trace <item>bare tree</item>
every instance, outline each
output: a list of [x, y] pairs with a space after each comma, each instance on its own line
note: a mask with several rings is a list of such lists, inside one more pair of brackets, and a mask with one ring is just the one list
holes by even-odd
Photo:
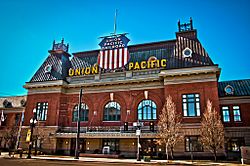
[[14, 149], [17, 137], [18, 128], [16, 126], [12, 126], [14, 127], [8, 128], [4, 131], [4, 135], [3, 137], [5, 141], [5, 148], [7, 144], [7, 148], [10, 149]]
[[161, 145], [161, 143], [165, 144], [165, 147], [167, 159], [169, 159], [168, 150], [170, 147], [171, 157], [173, 160], [173, 154], [174, 148], [176, 144], [182, 137], [181, 132], [180, 134], [181, 122], [181, 115], [176, 112], [176, 107], [173, 101], [172, 102], [172, 97], [169, 95], [166, 99], [164, 106], [160, 115], [159, 116], [158, 129], [159, 127], [158, 136], [160, 138], [159, 142]]
[[44, 130], [45, 129], [40, 128], [40, 126], [39, 122], [40, 122], [38, 119], [36, 127], [34, 129], [34, 136], [33, 140], [35, 143], [35, 156], [37, 153], [37, 149], [38, 147], [40, 151], [41, 150], [41, 146], [42, 144], [46, 139], [46, 134]]
[[213, 153], [215, 162], [217, 159], [217, 151], [223, 147], [224, 143], [224, 127], [221, 121], [221, 119], [219, 113], [213, 108], [212, 103], [209, 99], [207, 102], [207, 104], [206, 109], [203, 115], [201, 123], [201, 141], [204, 147], [211, 151]]

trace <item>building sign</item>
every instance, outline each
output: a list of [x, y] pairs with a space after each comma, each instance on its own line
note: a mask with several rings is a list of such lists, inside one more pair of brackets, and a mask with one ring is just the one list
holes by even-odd
[[[165, 68], [167, 65], [167, 60], [165, 59], [159, 59], [161, 60], [156, 59], [156, 60], [145, 61], [137, 62], [130, 62], [128, 65], [128, 70], [139, 70], [148, 69], [161, 68]], [[75, 76], [88, 75], [93, 74], [97, 74], [99, 73], [99, 69], [98, 65], [96, 65], [92, 66], [83, 68], [72, 69], [71, 67], [68, 72], [68, 73], [70, 77]]]
[[69, 76], [77, 76], [94, 74], [98, 74], [100, 70], [99, 69], [99, 68], [103, 69], [112, 70], [127, 66], [127, 70], [141, 70], [146, 69], [161, 68], [165, 68], [167, 64], [167, 60], [165, 59], [156, 59], [153, 55], [151, 56], [155, 58], [150, 58], [146, 61], [136, 62], [131, 62], [128, 64], [130, 57], [127, 45], [130, 40], [124, 35], [126, 34], [121, 34], [117, 35], [109, 36], [103, 38], [101, 42], [99, 44], [101, 48], [99, 53], [98, 56], [97, 64], [83, 68], [79, 68], [75, 69], [70, 68], [68, 72]]
[[78, 76], [83, 75], [98, 74], [99, 72], [99, 70], [98, 65], [96, 65], [92, 66], [83, 68], [79, 68], [75, 69], [70, 68], [68, 72], [69, 76]]
[[129, 54], [128, 50], [127, 45], [130, 40], [124, 35], [126, 34], [119, 34], [121, 35], [117, 35], [105, 37], [103, 39], [99, 44], [101, 48], [101, 49], [98, 56], [98, 64], [100, 68], [105, 69], [111, 69], [111, 70], [123, 67], [128, 63], [130, 57]]
[[26, 137], [26, 142], [30, 142], [31, 135], [31, 131], [32, 130], [28, 129]]
[[162, 59], [160, 60], [156, 59], [154, 60], [150, 60], [146, 61], [136, 62], [135, 63], [131, 62], [129, 63], [128, 68], [130, 70], [136, 70], [151, 69], [155, 68], [166, 67], [167, 63], [167, 60], [166, 59]]

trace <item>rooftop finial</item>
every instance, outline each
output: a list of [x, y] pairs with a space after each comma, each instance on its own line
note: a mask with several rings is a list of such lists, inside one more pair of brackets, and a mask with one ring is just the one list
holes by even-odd
[[68, 52], [69, 46], [69, 44], [65, 45], [67, 44], [64, 44], [64, 38], [62, 38], [61, 43], [56, 43], [54, 39], [53, 43], [52, 50], [55, 51], [61, 50], [62, 51]]
[[178, 28], [179, 32], [188, 31], [193, 30], [193, 24], [192, 17], [190, 17], [190, 22], [189, 23], [185, 23], [181, 24], [179, 19], [178, 23]]

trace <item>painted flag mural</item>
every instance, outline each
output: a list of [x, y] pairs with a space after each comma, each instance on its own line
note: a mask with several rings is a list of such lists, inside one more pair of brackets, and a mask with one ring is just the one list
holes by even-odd
[[121, 35], [116, 35], [104, 37], [102, 41], [99, 44], [101, 48], [101, 49], [98, 56], [98, 64], [100, 68], [105, 69], [111, 69], [111, 70], [123, 67], [127, 64], [130, 58], [129, 53], [127, 46], [127, 45], [130, 40], [124, 35], [126, 34], [119, 34]]

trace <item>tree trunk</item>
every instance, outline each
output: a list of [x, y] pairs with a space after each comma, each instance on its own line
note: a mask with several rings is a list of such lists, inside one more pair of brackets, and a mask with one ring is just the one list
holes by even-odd
[[166, 155], [168, 161], [168, 146], [167, 144], [165, 148], [166, 150]]
[[217, 158], [216, 149], [213, 150], [214, 154], [214, 161], [217, 161]]
[[173, 154], [173, 147], [171, 147], [171, 159], [173, 160], [174, 159]]

